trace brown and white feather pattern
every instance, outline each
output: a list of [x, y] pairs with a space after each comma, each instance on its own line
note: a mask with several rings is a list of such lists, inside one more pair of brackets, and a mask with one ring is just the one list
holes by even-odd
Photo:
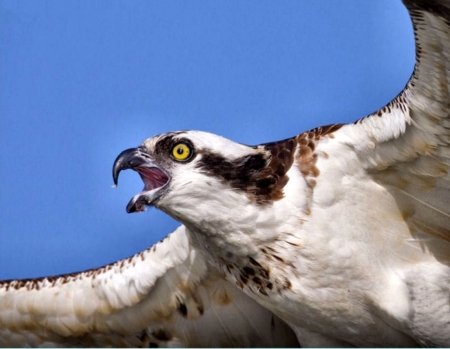
[[[328, 155], [320, 157], [315, 164], [320, 172], [312, 201], [313, 210], [318, 218], [331, 219], [337, 228], [334, 233], [348, 236], [340, 240], [340, 244], [348, 243], [365, 240], [371, 248], [354, 253], [367, 253], [366, 261], [360, 261], [361, 265], [370, 261], [378, 263], [389, 272], [384, 275], [392, 284], [392, 289], [387, 284], [383, 284], [384, 290], [377, 291], [379, 295], [367, 296], [371, 298], [370, 305], [383, 320], [411, 336], [419, 344], [427, 346], [448, 346], [450, 342], [450, 92], [450, 1], [414, 1], [404, 0], [411, 16], [415, 35], [417, 56], [415, 69], [412, 77], [403, 91], [385, 107], [353, 124], [344, 125], [331, 134], [334, 138], [316, 143], [316, 150]], [[396, 298], [398, 304], [391, 304], [379, 296]], [[310, 223], [318, 229], [324, 229], [324, 224]]]
[[147, 347], [188, 346], [226, 347], [241, 346], [296, 346], [297, 342], [292, 330], [282, 321], [240, 291], [207, 265], [199, 252], [190, 246], [183, 225], [159, 243], [132, 257], [101, 268], [76, 274], [28, 280], [4, 281], [0, 283], [0, 346], [36, 346], [40, 347], [55, 346]]
[[347, 145], [353, 148], [367, 170], [377, 182], [386, 187], [395, 198], [403, 217], [408, 224], [412, 235], [418, 243], [416, 248], [427, 248], [441, 260], [450, 263], [450, 89], [450, 2], [412, 1], [405, 1], [413, 22], [416, 44], [416, 64], [414, 74], [402, 93], [385, 107], [372, 115], [361, 120], [355, 125], [347, 125], [336, 136], [342, 136]]
[[[168, 179], [161, 194], [152, 186], [136, 196], [147, 201], [132, 201], [131, 206], [140, 210], [147, 204], [159, 208], [184, 224], [162, 242], [133, 257], [93, 271], [59, 277], [1, 282], [0, 287], [0, 345], [5, 346], [290, 346], [379, 346], [450, 346], [450, 0], [404, 0], [413, 22], [417, 55], [414, 73], [404, 90], [386, 106], [353, 124], [320, 127], [286, 140], [249, 147], [211, 134], [194, 131], [175, 132], [149, 138], [139, 147], [140, 161], [160, 168]], [[180, 139], [191, 146], [192, 157], [177, 163], [170, 156], [170, 150]], [[115, 181], [121, 168], [140, 169], [128, 162], [115, 162]], [[147, 185], [151, 180], [140, 173]]]

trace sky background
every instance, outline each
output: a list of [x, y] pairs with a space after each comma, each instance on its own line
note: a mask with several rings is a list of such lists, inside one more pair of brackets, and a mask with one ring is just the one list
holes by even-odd
[[122, 172], [118, 188], [112, 189], [111, 167], [115, 158], [123, 149], [136, 146], [143, 140], [155, 134], [173, 130], [196, 129], [216, 133], [241, 143], [254, 144], [284, 139], [320, 125], [353, 121], [383, 106], [404, 87], [413, 69], [414, 53], [412, 28], [406, 11], [399, 0], [249, 1], [82, 1], [0, 0], [0, 279], [25, 278], [66, 273], [97, 267], [132, 255], [148, 247], [175, 229], [179, 223], [153, 208], [139, 214], [127, 214], [125, 208], [130, 198], [142, 189], [143, 185], [138, 175], [132, 171]]

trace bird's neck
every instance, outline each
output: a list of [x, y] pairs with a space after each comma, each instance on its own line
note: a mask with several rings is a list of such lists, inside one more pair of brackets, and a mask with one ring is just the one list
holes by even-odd
[[240, 259], [250, 257], [256, 258], [260, 252], [261, 247], [265, 246], [269, 246], [277, 240], [282, 232], [284, 224], [282, 219], [275, 214], [274, 210], [269, 207], [256, 207], [252, 205], [246, 205], [222, 211], [219, 215], [216, 213], [209, 218], [207, 213], [200, 219], [184, 220], [183, 222], [189, 229], [192, 242], [195, 246], [209, 254], [227, 262], [235, 262]]
[[207, 260], [215, 267], [231, 282], [249, 294], [254, 293], [264, 296], [271, 292], [277, 292], [291, 288], [289, 273], [285, 273], [286, 265], [291, 265], [296, 258], [296, 250], [303, 243], [302, 239], [289, 231], [295, 231], [294, 227], [299, 224], [299, 220], [273, 206], [261, 207], [254, 207], [247, 205], [240, 208], [239, 213], [230, 211], [228, 216], [224, 216], [222, 220], [215, 219], [210, 221], [206, 220], [201, 221], [183, 222], [187, 227], [190, 243], [203, 252]]

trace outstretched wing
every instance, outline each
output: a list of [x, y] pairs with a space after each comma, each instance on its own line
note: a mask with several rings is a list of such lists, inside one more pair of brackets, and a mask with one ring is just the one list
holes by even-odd
[[185, 227], [181, 226], [162, 241], [150, 248], [132, 257], [101, 268], [75, 274], [37, 279], [0, 282], [0, 346], [95, 346], [136, 347], [147, 346], [244, 347], [297, 346], [298, 342], [290, 327], [228, 282], [206, 263], [201, 254], [190, 246]]
[[[416, 46], [416, 65], [413, 75], [404, 90], [385, 107], [353, 124], [339, 126], [335, 125], [326, 132], [331, 132], [334, 144], [341, 144], [335, 156], [342, 158], [347, 154], [356, 154], [355, 158], [349, 159], [347, 164], [341, 163], [340, 168], [351, 166], [351, 161], [356, 162], [378, 183], [387, 189], [394, 198], [401, 213], [409, 228], [417, 248], [426, 249], [438, 259], [446, 263], [450, 262], [450, 94], [450, 0], [431, 1], [413, 0], [404, 0], [413, 22]], [[325, 131], [320, 128], [312, 134], [316, 137]]]

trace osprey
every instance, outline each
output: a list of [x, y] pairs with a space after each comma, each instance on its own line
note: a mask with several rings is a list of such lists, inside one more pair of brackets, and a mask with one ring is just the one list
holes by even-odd
[[209, 133], [194, 131], [171, 132], [147, 139], [140, 146], [123, 151], [114, 162], [113, 175], [116, 185], [120, 171], [130, 169], [137, 171], [145, 184], [143, 191], [132, 198], [127, 207], [128, 212], [142, 212], [148, 205], [157, 207], [183, 223], [177, 230], [152, 247], [132, 257], [101, 268], [75, 274], [37, 279], [0, 282], [0, 346], [307, 346], [450, 346], [450, 1], [403, 0], [413, 20], [417, 56], [415, 70], [405, 89], [384, 108], [354, 123], [320, 127], [286, 140], [254, 146], [239, 144]]

